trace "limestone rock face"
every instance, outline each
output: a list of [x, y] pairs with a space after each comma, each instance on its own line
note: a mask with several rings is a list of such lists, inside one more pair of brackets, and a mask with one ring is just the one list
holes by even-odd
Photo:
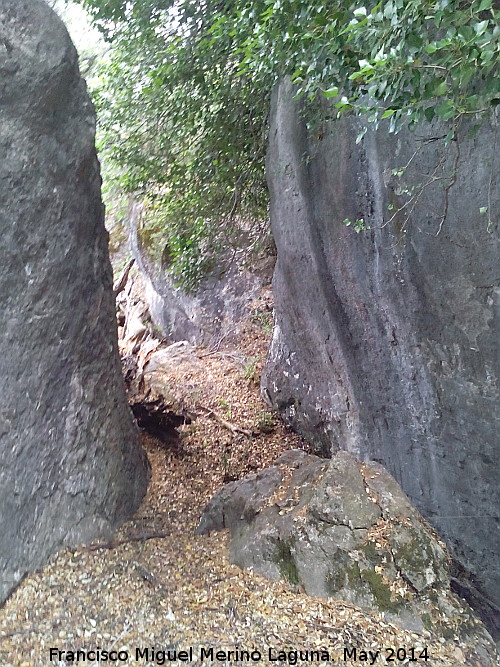
[[111, 274], [101, 200], [99, 167], [94, 146], [94, 113], [78, 70], [77, 55], [63, 24], [42, 0], [0, 0], [0, 307], [1, 377], [0, 426], [0, 602], [27, 572], [41, 565], [56, 549], [107, 535], [136, 508], [145, 491], [149, 475], [147, 462], [139, 447], [137, 432], [125, 399], [117, 349]]
[[232, 562], [242, 567], [250, 567], [271, 579], [284, 579], [312, 595], [346, 600], [370, 611], [383, 612], [388, 619], [419, 632], [431, 626], [446, 628], [456, 623], [465, 632], [485, 634], [469, 609], [450, 590], [450, 561], [446, 550], [427, 523], [411, 504], [394, 479], [382, 466], [374, 462], [362, 463], [345, 451], [338, 452], [329, 462], [294, 449], [281, 456], [272, 467], [224, 486], [206, 505], [197, 531], [201, 533], [228, 528], [231, 534], [230, 551]]
[[167, 263], [162, 260], [153, 260], [141, 240], [139, 231], [140, 225], [140, 208], [137, 204], [130, 206], [129, 219], [130, 232], [129, 236], [131, 248], [140, 269], [144, 275], [146, 284], [145, 295], [153, 323], [165, 337], [173, 341], [185, 340], [195, 345], [213, 345], [223, 338], [226, 342], [237, 334], [244, 319], [248, 316], [250, 303], [257, 298], [264, 285], [269, 284], [275, 257], [270, 256], [265, 266], [252, 271], [244, 267], [239, 253], [231, 260], [234, 251], [228, 247], [222, 254], [227, 256], [221, 259], [221, 267], [216, 267], [213, 274], [203, 279], [195, 291], [188, 293], [176, 285], [167, 272]]
[[[438, 529], [455, 557], [470, 574], [469, 585], [489, 600], [492, 619], [500, 604], [498, 458], [500, 407], [500, 299], [498, 211], [499, 133], [495, 118], [472, 139], [465, 131], [444, 150], [432, 138], [442, 134], [442, 128], [429, 126], [391, 136], [382, 129], [369, 133], [356, 145], [360, 126], [354, 117], [327, 125], [314, 136], [308, 134], [290, 85], [284, 81], [274, 95], [268, 159], [268, 178], [271, 195], [271, 222], [278, 254], [273, 286], [276, 314], [274, 335], [262, 385], [263, 396], [326, 456], [344, 448], [362, 459], [377, 460], [390, 471], [419, 510]], [[343, 220], [364, 220], [372, 229], [357, 235]], [[410, 163], [404, 174], [395, 171]]]

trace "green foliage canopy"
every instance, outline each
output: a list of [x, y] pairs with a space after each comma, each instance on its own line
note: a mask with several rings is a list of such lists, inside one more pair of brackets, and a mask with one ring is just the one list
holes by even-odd
[[167, 228], [174, 270], [183, 281], [194, 285], [200, 272], [207, 269], [211, 261], [209, 249], [227, 241], [236, 215], [263, 217], [266, 209], [264, 162], [269, 94], [277, 78], [291, 75], [299, 94], [314, 106], [320, 98], [330, 99], [333, 114], [352, 112], [363, 114], [369, 122], [387, 122], [389, 131], [397, 131], [402, 124], [439, 119], [449, 124], [448, 140], [452, 138], [461, 119], [486, 117], [500, 100], [498, 0], [384, 0], [378, 3], [320, 0], [80, 0], [113, 45], [111, 62], [104, 68], [96, 97], [108, 153], [124, 170], [123, 182], [129, 191], [147, 192], [163, 231]]

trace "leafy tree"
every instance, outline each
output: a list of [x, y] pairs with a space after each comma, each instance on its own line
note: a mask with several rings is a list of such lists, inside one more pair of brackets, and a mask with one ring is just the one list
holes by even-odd
[[253, 86], [249, 77], [237, 75], [238, 60], [234, 55], [233, 37], [211, 44], [203, 8], [188, 3], [182, 8], [171, 2], [160, 3], [139, 3], [128, 8], [123, 3], [95, 7], [95, 15], [104, 33], [113, 44], [111, 61], [104, 64], [93, 92], [99, 116], [102, 154], [106, 163], [119, 165], [121, 183], [125, 190], [143, 197], [145, 209], [140, 231], [143, 243], [155, 254], [164, 258], [175, 278], [187, 288], [192, 288], [216, 263], [222, 248], [242, 245], [238, 237], [245, 236], [245, 245], [259, 239], [258, 231], [249, 221], [267, 218], [267, 195], [264, 170], [269, 89]]
[[387, 123], [388, 131], [396, 131], [403, 125], [438, 119], [448, 124], [446, 141], [455, 138], [462, 118], [484, 119], [499, 102], [499, 0], [388, 0], [367, 3], [320, 0], [78, 0], [91, 12], [93, 19], [113, 45], [113, 59], [104, 70], [96, 97], [108, 153], [125, 170], [123, 181], [128, 190], [145, 193], [157, 224], [151, 233], [162, 236], [170, 250], [174, 274], [192, 287], [213, 258], [208, 248], [215, 248], [237, 232], [236, 216], [263, 218], [267, 207], [264, 172], [268, 100], [273, 85], [280, 76], [290, 75], [311, 109], [322, 98], [329, 98], [332, 115], [353, 112], [364, 114], [368, 122]]

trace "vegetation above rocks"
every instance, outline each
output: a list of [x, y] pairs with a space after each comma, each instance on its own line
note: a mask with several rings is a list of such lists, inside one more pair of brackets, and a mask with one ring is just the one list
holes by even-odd
[[412, 125], [437, 119], [449, 125], [441, 138], [452, 141], [463, 118], [482, 119], [500, 100], [497, 80], [499, 49], [498, 3], [488, 0], [475, 0], [465, 3], [452, 0], [392, 0], [375, 3], [327, 2], [304, 0], [222, 0], [197, 3], [187, 0], [79, 0], [113, 46], [108, 60], [100, 70], [94, 94], [99, 113], [103, 154], [118, 167], [121, 183], [127, 191], [145, 195], [156, 242], [168, 245], [172, 262], [170, 270], [184, 285], [192, 288], [209, 265], [218, 246], [232, 241], [238, 227], [237, 215], [249, 218], [266, 218], [267, 198], [264, 170], [269, 96], [276, 79], [288, 74], [297, 85], [297, 93], [309, 101], [308, 119], [314, 123], [319, 99], [329, 99], [328, 113], [334, 117], [347, 112], [361, 113], [371, 123], [385, 122], [389, 131], [396, 131], [404, 122]]

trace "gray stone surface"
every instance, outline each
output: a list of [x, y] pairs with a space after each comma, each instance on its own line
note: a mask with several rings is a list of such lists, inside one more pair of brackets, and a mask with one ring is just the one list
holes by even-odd
[[99, 168], [94, 146], [94, 113], [78, 70], [77, 55], [61, 20], [40, 0], [0, 0], [0, 317], [0, 373], [2, 392], [0, 407], [0, 602], [26, 573], [39, 566], [58, 548], [91, 540], [108, 534], [137, 507], [146, 489], [149, 471], [125, 397], [117, 349], [111, 274], [101, 200]]
[[259, 512], [266, 501], [278, 487], [282, 479], [282, 475], [278, 467], [273, 466], [257, 473], [248, 476], [242, 480], [228, 483], [208, 503], [204, 511], [197, 529], [197, 534], [204, 534], [213, 530], [217, 531], [234, 526], [240, 521], [250, 522]]
[[[498, 212], [500, 163], [497, 120], [470, 139], [465, 129], [444, 151], [438, 142], [421, 140], [443, 133], [439, 127], [422, 127], [415, 133], [369, 132], [358, 145], [355, 140], [360, 128], [355, 118], [346, 118], [309, 137], [289, 86], [285, 81], [274, 94], [268, 161], [268, 178], [271, 194], [271, 222], [278, 253], [273, 285], [276, 311], [276, 326], [263, 381], [263, 395], [298, 430], [327, 455], [343, 449], [385, 465], [418, 508], [446, 540], [454, 556], [471, 574], [470, 582], [492, 602], [492, 617], [500, 602], [498, 456], [500, 413], [499, 387], [500, 295]], [[373, 229], [358, 235], [341, 221], [363, 218]], [[382, 223], [408, 201], [402, 186], [416, 186], [414, 199], [384, 227]], [[391, 170], [407, 164], [418, 149], [406, 173], [399, 179]], [[487, 206], [491, 217], [480, 214], [480, 208]], [[441, 216], [447, 206], [447, 215], [441, 226]]]
[[[243, 265], [241, 252], [237, 253], [230, 262], [234, 252], [230, 247], [222, 251], [221, 265], [215, 269], [212, 275], [205, 278], [194, 292], [188, 293], [176, 285], [169, 275], [166, 263], [152, 259], [142, 243], [138, 233], [141, 211], [139, 204], [132, 204], [129, 213], [129, 236], [131, 248], [139, 267], [145, 278], [145, 298], [148, 304], [152, 320], [164, 336], [173, 341], [186, 340], [195, 345], [213, 345], [222, 339], [227, 342], [236, 336], [244, 319], [248, 317], [250, 303], [257, 298], [263, 286], [269, 284], [270, 278], [265, 270], [251, 271]], [[274, 266], [274, 257], [269, 258]]]
[[318, 485], [310, 509], [313, 515], [322, 522], [345, 526], [351, 529], [358, 529], [373, 525], [382, 514], [380, 507], [365, 493], [365, 483], [360, 471], [356, 466], [346, 465], [351, 457], [347, 452], [339, 452]]
[[450, 561], [447, 553], [429, 525], [410, 503], [395, 480], [377, 463], [361, 463], [345, 451], [338, 452], [330, 461], [292, 450], [278, 459], [272, 467], [224, 486], [207, 505], [201, 517], [198, 532], [202, 533], [227, 528], [231, 532], [230, 555], [232, 561], [241, 567], [250, 568], [271, 579], [284, 579], [311, 595], [346, 600], [367, 610], [381, 612], [389, 619], [407, 628], [421, 632], [432, 623], [438, 628], [459, 627], [458, 632], [485, 634], [476, 624], [470, 610], [450, 591]]

